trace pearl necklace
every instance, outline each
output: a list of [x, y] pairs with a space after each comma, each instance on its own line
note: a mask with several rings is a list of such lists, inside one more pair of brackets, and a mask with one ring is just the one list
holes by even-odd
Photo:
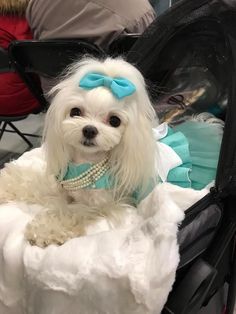
[[106, 158], [99, 162], [93, 165], [87, 170], [80, 174], [78, 177], [71, 179], [61, 181], [62, 187], [69, 191], [75, 191], [79, 189], [85, 188], [89, 186], [95, 187], [95, 182], [98, 180], [108, 171], [109, 167], [108, 163], [108, 159], [106, 156]]

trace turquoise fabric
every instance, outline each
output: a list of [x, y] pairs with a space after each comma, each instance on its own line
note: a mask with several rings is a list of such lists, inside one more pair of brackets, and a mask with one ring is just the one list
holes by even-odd
[[222, 127], [218, 124], [209, 124], [204, 122], [190, 121], [177, 125], [173, 129], [174, 132], [180, 132], [187, 138], [189, 145], [189, 149], [192, 166], [189, 176], [191, 183], [190, 187], [194, 189], [199, 190], [203, 188], [215, 179], [218, 162], [221, 143], [223, 132]]
[[[67, 171], [63, 179], [63, 180], [67, 180], [75, 178], [86, 171], [90, 168], [91, 168], [92, 164], [87, 163], [78, 165], [70, 162], [68, 165]], [[92, 189], [90, 188], [97, 189], [111, 189], [113, 185], [112, 182], [112, 181], [107, 171], [105, 174], [94, 183], [87, 187], [85, 188]]]
[[[74, 163], [70, 162], [68, 165], [66, 173], [64, 177], [63, 176], [63, 181], [73, 179], [77, 177], [86, 171], [91, 168], [92, 164], [87, 163], [78, 165]], [[114, 183], [108, 171], [105, 174], [95, 182], [83, 189], [112, 189], [114, 185]], [[145, 192], [141, 194], [140, 190], [138, 189], [135, 190], [132, 195], [133, 200], [136, 205], [143, 199], [151, 192], [155, 185], [152, 181]]]
[[182, 132], [176, 132], [172, 129], [168, 127], [168, 132], [166, 136], [159, 141], [171, 147], [176, 153], [180, 158], [182, 160], [182, 164], [181, 165], [170, 170], [167, 177], [167, 182], [169, 182], [177, 185], [183, 187], [191, 187], [191, 181], [189, 176], [192, 169], [192, 164], [190, 154], [188, 141], [187, 139]]
[[79, 86], [82, 88], [87, 89], [91, 89], [102, 86], [106, 87], [111, 90], [111, 91], [116, 98], [121, 99], [127, 96], [129, 96], [133, 94], [136, 90], [135, 86], [132, 82], [125, 78], [117, 77], [113, 78], [99, 73], [87, 73], [80, 81]]

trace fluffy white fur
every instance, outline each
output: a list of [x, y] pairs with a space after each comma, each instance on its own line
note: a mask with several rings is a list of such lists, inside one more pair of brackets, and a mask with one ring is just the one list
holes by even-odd
[[[154, 174], [155, 144], [152, 134], [152, 125], [155, 115], [154, 111], [147, 94], [143, 78], [139, 71], [134, 67], [121, 59], [107, 59], [103, 62], [96, 60], [89, 59], [78, 63], [71, 68], [67, 78], [57, 85], [51, 92], [56, 94], [50, 107], [46, 118], [45, 135], [44, 134], [47, 155], [48, 171], [56, 175], [61, 172], [63, 176], [69, 160], [79, 163], [84, 162], [96, 162], [101, 160], [108, 151], [110, 157], [110, 167], [115, 179], [119, 182], [117, 189], [126, 195], [133, 191], [134, 187], [138, 186], [143, 187]], [[132, 95], [119, 100], [114, 97], [109, 89], [102, 87], [95, 88], [89, 91], [78, 87], [80, 80], [85, 74], [92, 72], [103, 73], [108, 76], [113, 77], [123, 77], [129, 79], [136, 87], [136, 92]], [[99, 132], [94, 141], [96, 145], [88, 148], [80, 143], [83, 139], [82, 128], [87, 125], [91, 125], [96, 126]], [[122, 122], [121, 126], [117, 128], [111, 127], [108, 122], [109, 115], [116, 115], [120, 117]], [[73, 118], [69, 117], [70, 109], [78, 106], [83, 112], [83, 117]]]
[[[28, 172], [21, 173], [15, 164], [10, 164], [2, 171], [0, 183], [1, 190], [0, 195], [0, 200], [22, 200], [42, 205], [47, 209], [39, 214], [28, 226], [26, 232], [26, 238], [33, 244], [44, 246], [52, 243], [63, 244], [67, 239], [85, 234], [90, 224], [105, 216], [111, 224], [117, 225], [125, 214], [126, 210], [132, 208], [132, 201], [129, 197], [135, 189], [139, 188], [141, 193], [146, 189], [150, 179], [155, 181], [155, 173], [154, 169], [156, 152], [156, 146], [152, 134], [152, 127], [155, 115], [146, 91], [143, 77], [137, 69], [121, 59], [108, 59], [101, 61], [90, 59], [74, 64], [63, 79], [51, 92], [54, 97], [47, 114], [44, 133], [44, 144], [46, 167], [45, 172]], [[115, 180], [115, 188], [111, 190], [92, 190], [84, 189], [69, 193], [65, 192], [55, 179], [56, 175], [63, 178], [69, 161], [76, 163], [96, 163], [108, 155], [109, 157], [110, 172]], [[114, 97], [109, 89], [102, 87], [86, 90], [79, 87], [79, 82], [84, 75], [91, 72], [97, 72], [112, 77], [123, 77], [131, 81], [136, 87], [136, 92], [132, 95], [119, 100]], [[97, 127], [98, 133], [92, 141], [93, 146], [84, 146], [85, 141], [82, 130], [87, 125]], [[116, 128], [109, 124], [110, 115], [117, 115], [121, 120], [121, 125]], [[80, 108], [82, 115], [74, 117], [69, 116], [72, 108]]]
[[[39, 313], [37, 314], [54, 313], [87, 314], [104, 313], [121, 314], [160, 314], [175, 278], [175, 273], [179, 260], [177, 237], [178, 225], [184, 217], [183, 210], [202, 197], [208, 191], [194, 191], [165, 183], [157, 186], [153, 191], [140, 205], [144, 216], [139, 222], [132, 219], [130, 214], [125, 216], [126, 226], [121, 229], [114, 229], [107, 232], [100, 232], [93, 236], [79, 237], [66, 242], [63, 246], [52, 245], [44, 249], [30, 245], [24, 241], [24, 234], [25, 226], [30, 220], [31, 213], [42, 211], [41, 207], [18, 202], [0, 205], [0, 313], [11, 314]], [[18, 164], [34, 159], [41, 150], [33, 151], [21, 157]], [[99, 222], [100, 231], [104, 231], [107, 219]], [[136, 209], [133, 218], [138, 214]]]

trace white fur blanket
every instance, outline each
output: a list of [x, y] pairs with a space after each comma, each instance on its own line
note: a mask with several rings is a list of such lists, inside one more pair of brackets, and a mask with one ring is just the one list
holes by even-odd
[[[121, 228], [102, 232], [103, 224], [99, 224], [100, 232], [96, 234], [73, 239], [60, 246], [52, 245], [44, 249], [31, 245], [24, 240], [24, 230], [27, 223], [40, 209], [40, 205], [28, 205], [23, 202], [10, 202], [0, 206], [0, 314], [109, 314], [156, 314], [160, 313], [165, 303], [175, 278], [175, 274], [179, 259], [177, 240], [177, 229], [184, 216], [184, 210], [207, 193], [207, 189], [198, 192], [188, 189], [184, 189], [165, 183], [158, 186], [140, 205], [136, 214], [140, 219], [136, 219], [131, 215], [127, 215], [128, 222], [125, 222]], [[16, 163], [17, 167], [34, 171], [43, 167], [40, 157], [40, 148], [23, 155]]]

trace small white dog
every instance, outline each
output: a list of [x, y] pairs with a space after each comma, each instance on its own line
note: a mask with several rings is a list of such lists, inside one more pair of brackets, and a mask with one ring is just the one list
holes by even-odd
[[[61, 244], [68, 239], [88, 233], [87, 228], [102, 217], [106, 217], [110, 224], [117, 224], [125, 213], [128, 208], [135, 208], [136, 204], [145, 194], [156, 179], [155, 167], [156, 145], [152, 131], [153, 122], [155, 118], [155, 113], [148, 97], [143, 77], [137, 69], [121, 59], [108, 59], [101, 61], [90, 59], [86, 59], [72, 66], [68, 73], [59, 84], [54, 87], [51, 93], [54, 97], [47, 113], [45, 125], [43, 150], [45, 151], [46, 169], [42, 173], [14, 175], [11, 185], [8, 180], [7, 191], [0, 193], [0, 199], [22, 200], [41, 204], [47, 209], [38, 214], [26, 228], [26, 238], [33, 244], [40, 246], [45, 246], [52, 243]], [[22, 185], [22, 181], [29, 183]]]

